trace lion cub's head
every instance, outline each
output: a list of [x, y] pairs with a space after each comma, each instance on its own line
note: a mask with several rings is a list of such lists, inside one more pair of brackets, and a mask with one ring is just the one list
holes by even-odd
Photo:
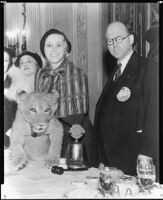
[[40, 135], [46, 131], [48, 127], [50, 121], [54, 115], [55, 112], [58, 105], [58, 100], [59, 94], [56, 92], [52, 94], [47, 94], [39, 92], [32, 92], [28, 94], [26, 93], [21, 94], [19, 98], [18, 109], [18, 110], [26, 122], [30, 124], [32, 132], [37, 134], [37, 136]]

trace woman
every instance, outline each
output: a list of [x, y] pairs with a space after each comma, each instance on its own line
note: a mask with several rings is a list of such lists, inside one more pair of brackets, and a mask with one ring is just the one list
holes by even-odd
[[9, 147], [10, 143], [9, 138], [6, 134], [9, 128], [10, 129], [15, 118], [16, 108], [17, 110], [17, 104], [13, 101], [8, 99], [5, 94], [5, 91], [10, 87], [11, 83], [11, 79], [8, 75], [8, 71], [12, 64], [12, 53], [8, 48], [4, 47], [4, 145], [5, 149]]
[[[17, 59], [15, 63], [15, 67], [14, 64], [8, 71], [8, 77], [10, 78], [11, 82], [8, 88], [5, 88], [5, 124], [5, 132], [11, 128], [13, 120], [15, 119], [15, 115], [17, 106], [18, 98], [18, 94], [21, 92], [25, 92], [29, 93], [33, 91], [34, 91], [34, 81], [36, 72], [41, 66], [42, 68], [42, 61], [39, 55], [28, 51], [27, 52], [20, 54]], [[14, 109], [13, 114], [9, 113], [10, 112], [6, 109], [9, 108], [8, 104], [10, 103], [11, 106], [10, 111]], [[8, 141], [8, 146], [9, 146], [9, 142]], [[10, 134], [8, 131], [8, 135]], [[7, 135], [8, 140], [9, 140], [8, 136]]]
[[15, 66], [13, 65], [8, 72], [8, 74], [11, 78], [12, 79], [12, 83], [6, 94], [7, 97], [12, 100], [17, 101], [17, 94], [22, 91], [29, 93], [30, 92], [34, 91], [34, 83], [35, 75], [37, 71], [41, 66], [42, 68], [42, 61], [39, 55], [28, 51], [25, 52], [19, 55], [15, 63]]
[[15, 63], [15, 66], [19, 67], [22, 74], [22, 76], [21, 76], [24, 83], [23, 86], [24, 91], [28, 93], [34, 91], [34, 87], [35, 77], [37, 70], [42, 67], [42, 61], [39, 55], [38, 54], [27, 51], [23, 53], [18, 57], [18, 58]]
[[87, 78], [83, 70], [73, 65], [67, 58], [71, 50], [71, 44], [67, 38], [64, 33], [56, 29], [49, 29], [43, 36], [40, 42], [40, 49], [43, 56], [47, 61], [47, 66], [43, 69], [38, 72], [36, 78], [36, 90], [41, 91], [47, 93], [51, 93], [56, 89], [60, 95], [59, 100], [59, 104], [56, 113], [56, 115], [62, 123], [64, 127], [64, 135], [62, 147], [61, 157], [65, 157], [68, 144], [70, 140], [70, 135], [69, 131], [71, 127], [75, 124], [77, 124], [84, 128], [85, 134], [82, 140], [86, 147], [86, 151], [88, 163], [91, 165], [91, 151], [92, 125], [89, 119], [88, 112], [88, 91]]

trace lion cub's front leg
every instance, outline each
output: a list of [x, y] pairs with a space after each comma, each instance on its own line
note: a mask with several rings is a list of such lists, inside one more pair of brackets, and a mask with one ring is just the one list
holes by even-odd
[[27, 160], [27, 156], [23, 148], [23, 145], [25, 140], [25, 136], [20, 134], [15, 131], [12, 130], [10, 140], [10, 146], [12, 154], [12, 159], [13, 171], [17, 171], [25, 167], [27, 163], [28, 159]]
[[57, 120], [55, 122], [55, 130], [53, 127], [53, 129], [49, 135], [50, 143], [50, 145], [48, 153], [46, 160], [46, 163], [45, 164], [48, 168], [55, 164], [58, 164], [59, 163], [60, 155], [61, 157], [61, 152], [63, 136], [63, 128], [61, 123]]

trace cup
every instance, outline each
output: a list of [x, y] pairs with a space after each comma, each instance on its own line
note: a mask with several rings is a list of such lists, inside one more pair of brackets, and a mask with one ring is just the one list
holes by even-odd
[[100, 189], [103, 193], [105, 197], [107, 197], [111, 196], [112, 192], [116, 189], [115, 188], [117, 177], [115, 176], [113, 176], [112, 171], [116, 170], [116, 168], [112, 167], [105, 167], [105, 165], [101, 163], [100, 164], [98, 169], [99, 177], [99, 187]]
[[153, 163], [153, 159], [150, 157], [142, 155], [139, 155], [137, 159], [137, 171], [138, 181], [140, 185], [141, 186], [145, 188], [145, 189], [149, 189], [153, 184], [155, 182], [156, 176], [155, 167]]

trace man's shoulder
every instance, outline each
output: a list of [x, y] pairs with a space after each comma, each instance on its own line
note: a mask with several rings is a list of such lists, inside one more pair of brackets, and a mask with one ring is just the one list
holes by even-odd
[[138, 54], [137, 52], [134, 52], [133, 55], [134, 56], [136, 61], [137, 61], [137, 65], [141, 67], [146, 65], [146, 57]]
[[139, 63], [140, 67], [145, 67], [146, 65], [146, 58], [143, 56], [139, 56], [138, 61], [138, 65]]
[[135, 50], [133, 53], [133, 58], [134, 56], [137, 60], [138, 58], [138, 61], [144, 62], [142, 61], [146, 60], [146, 57], [142, 55], [139, 55]]

